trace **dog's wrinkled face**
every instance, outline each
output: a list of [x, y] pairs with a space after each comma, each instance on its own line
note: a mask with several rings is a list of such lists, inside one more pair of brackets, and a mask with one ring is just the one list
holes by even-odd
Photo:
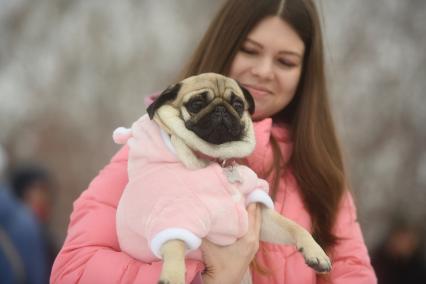
[[249, 92], [242, 87], [234, 80], [218, 74], [211, 73], [207, 73], [188, 78], [175, 85], [170, 87], [160, 95], [160, 96], [147, 110], [152, 119], [157, 109], [166, 104], [172, 106], [179, 111], [179, 116], [184, 122], [185, 127], [196, 134], [200, 138], [205, 141], [212, 144], [219, 145], [228, 142], [241, 140], [244, 137], [246, 129], [245, 125], [248, 118], [247, 112], [251, 114], [254, 112], [254, 102]]

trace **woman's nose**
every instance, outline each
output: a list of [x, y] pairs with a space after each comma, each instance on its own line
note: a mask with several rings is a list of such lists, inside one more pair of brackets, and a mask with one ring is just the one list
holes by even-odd
[[272, 59], [266, 58], [262, 58], [256, 62], [252, 68], [252, 71], [253, 75], [260, 77], [258, 78], [267, 79], [272, 79], [273, 77], [273, 63]]

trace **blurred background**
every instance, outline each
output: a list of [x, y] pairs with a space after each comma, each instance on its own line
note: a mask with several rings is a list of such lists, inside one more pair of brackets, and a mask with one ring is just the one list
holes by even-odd
[[[143, 98], [156, 91], [162, 90], [174, 80], [196, 46], [222, 1], [202, 0], [164, 0], [160, 1], [66, 0], [0, 0], [0, 143], [8, 155], [8, 170], [29, 164], [43, 168], [49, 180], [49, 201], [51, 205], [46, 223], [54, 243], [60, 246], [65, 237], [73, 202], [89, 184], [91, 180], [119, 148], [111, 139], [112, 131], [119, 126], [127, 126], [144, 112]], [[382, 247], [395, 227], [414, 228], [421, 245], [426, 228], [426, 78], [426, 0], [322, 0], [317, 2], [322, 15], [327, 57], [329, 86], [335, 119], [345, 152], [346, 160], [358, 209], [358, 216], [370, 252]]]

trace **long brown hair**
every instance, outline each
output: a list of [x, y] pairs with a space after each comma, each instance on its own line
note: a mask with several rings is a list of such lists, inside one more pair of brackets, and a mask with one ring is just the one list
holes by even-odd
[[[345, 188], [345, 176], [342, 158], [335, 131], [328, 103], [324, 65], [323, 45], [319, 17], [315, 6], [312, 0], [229, 0], [224, 5], [212, 22], [209, 28], [189, 63], [182, 74], [182, 78], [206, 72], [214, 72], [227, 75], [234, 58], [248, 34], [263, 18], [270, 16], [278, 16], [294, 28], [304, 43], [305, 49], [302, 72], [295, 96], [291, 103], [279, 113], [273, 117], [273, 121], [283, 121], [289, 124], [293, 141], [293, 152], [287, 166], [291, 168], [299, 185], [304, 204], [310, 215], [312, 222], [313, 235], [320, 245], [326, 249], [336, 243], [337, 239], [331, 231], [336, 218], [339, 203]], [[281, 157], [276, 139], [271, 136], [274, 153], [273, 171], [274, 181], [271, 186], [273, 197], [277, 189], [281, 173]]]

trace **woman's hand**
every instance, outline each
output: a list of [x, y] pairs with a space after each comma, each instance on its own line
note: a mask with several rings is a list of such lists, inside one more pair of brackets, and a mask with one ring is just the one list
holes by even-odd
[[231, 245], [227, 246], [218, 246], [205, 239], [203, 241], [201, 247], [203, 254], [203, 259], [206, 266], [206, 271], [203, 275], [203, 282], [207, 284], [218, 283], [224, 284], [231, 283], [233, 284], [240, 283], [259, 247], [259, 239], [261, 223], [261, 217], [260, 206], [254, 204], [250, 204], [247, 209], [248, 213], [248, 231], [246, 235]]

